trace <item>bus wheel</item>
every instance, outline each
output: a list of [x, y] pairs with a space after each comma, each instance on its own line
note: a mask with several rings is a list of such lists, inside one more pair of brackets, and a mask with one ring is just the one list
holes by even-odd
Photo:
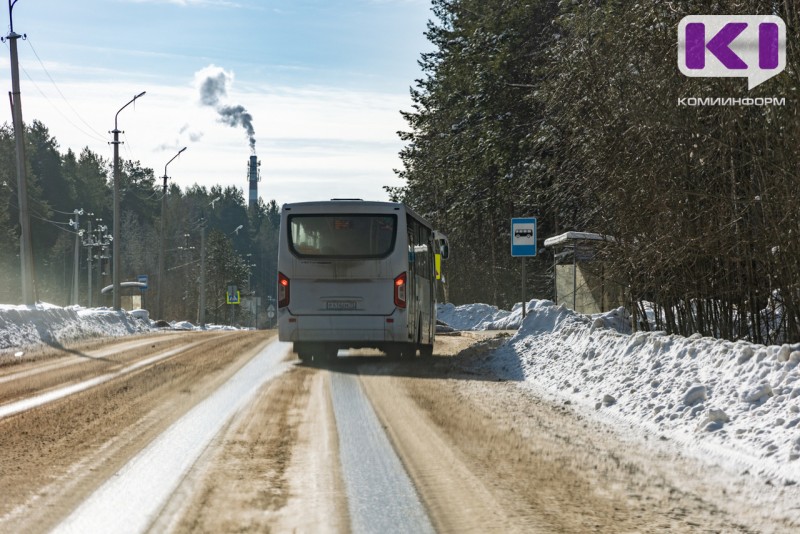
[[413, 359], [416, 355], [416, 348], [415, 344], [409, 343], [403, 343], [400, 353], [400, 359]]
[[400, 359], [410, 359], [414, 357], [416, 353], [416, 346], [411, 343], [396, 343], [390, 347], [386, 349], [387, 354], [390, 358], [395, 360]]
[[326, 347], [322, 353], [321, 361], [326, 362], [335, 362], [338, 358], [338, 348], [334, 347]]
[[311, 362], [312, 358], [312, 353], [309, 346], [304, 343], [294, 343], [293, 350], [298, 356], [301, 362], [307, 363]]

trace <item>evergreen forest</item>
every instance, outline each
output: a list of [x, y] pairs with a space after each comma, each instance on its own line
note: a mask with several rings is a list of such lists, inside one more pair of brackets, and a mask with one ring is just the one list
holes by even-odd
[[[138, 161], [120, 161], [120, 230], [121, 282], [136, 281], [140, 275], [148, 275], [148, 289], [144, 291], [144, 306], [153, 313], [158, 291], [162, 291], [163, 315], [154, 319], [198, 321], [199, 312], [201, 225], [206, 226], [206, 322], [229, 323], [231, 318], [225, 295], [229, 285], [237, 285], [245, 302], [250, 295], [261, 297], [262, 311], [269, 305], [268, 298], [274, 296], [279, 210], [274, 201], [249, 209], [242, 188], [214, 186], [209, 189], [195, 185], [183, 190], [172, 182], [168, 184], [164, 225], [165, 245], [165, 284], [157, 279], [160, 242], [163, 179]], [[32, 235], [36, 300], [58, 305], [112, 306], [111, 293], [101, 294], [100, 289], [112, 284], [111, 267], [113, 204], [112, 161], [85, 148], [79, 155], [71, 150], [61, 151], [58, 143], [43, 123], [34, 120], [25, 130], [29, 206]], [[21, 302], [17, 185], [13, 128], [7, 124], [0, 127], [0, 186], [5, 192], [0, 203], [0, 303]], [[255, 318], [246, 306], [237, 306], [235, 322], [253, 326]], [[261, 327], [269, 322], [264, 312], [257, 319]], [[126, 289], [122, 295], [141, 294], [138, 289]], [[79, 284], [75, 292], [75, 273]], [[90, 294], [90, 265], [92, 285]]]
[[[454, 303], [487, 302], [506, 308], [521, 300], [521, 259], [510, 257], [510, 217], [537, 216], [539, 255], [527, 260], [527, 298], [553, 298], [554, 253], [542, 241], [567, 231], [588, 232], [614, 237], [596, 250], [595, 265], [602, 265], [608, 282], [620, 287], [636, 327], [770, 343], [800, 340], [800, 94], [800, 40], [800, 8], [794, 0], [680, 0], [649, 2], [626, 0], [433, 0], [433, 15], [426, 32], [432, 48], [419, 59], [423, 74], [411, 88], [413, 107], [403, 113], [408, 126], [400, 135], [405, 144], [399, 176], [405, 185], [387, 189], [391, 197], [411, 205], [450, 237], [452, 255], [445, 268], [449, 297]], [[712, 14], [777, 15], [787, 24], [786, 71], [748, 91], [746, 78], [689, 78], [678, 70], [678, 25], [683, 16]], [[704, 99], [753, 99], [726, 105], [686, 105]], [[773, 98], [779, 103], [753, 105], [753, 100]]]

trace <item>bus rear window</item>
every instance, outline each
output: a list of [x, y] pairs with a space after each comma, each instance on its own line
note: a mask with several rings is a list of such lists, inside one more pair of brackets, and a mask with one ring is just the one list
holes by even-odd
[[349, 258], [357, 259], [378, 258], [388, 256], [394, 248], [397, 228], [397, 217], [393, 215], [334, 214], [323, 215], [290, 215], [288, 219], [289, 247], [294, 254], [303, 257]]

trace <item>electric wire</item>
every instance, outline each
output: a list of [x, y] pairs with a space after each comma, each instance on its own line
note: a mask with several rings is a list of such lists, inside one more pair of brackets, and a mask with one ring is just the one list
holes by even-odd
[[[43, 213], [37, 211], [31, 206], [30, 213], [31, 217], [47, 223], [64, 232], [74, 235], [78, 234], [80, 232], [61, 227], [64, 226], [70, 226], [73, 224], [69, 222], [61, 222], [46, 218]], [[28, 198], [39, 204], [42, 208], [51, 209], [48, 205], [38, 199], [31, 197]], [[19, 208], [16, 198], [12, 196], [9, 203], [10, 206], [18, 210]], [[70, 215], [74, 215], [74, 212], [58, 212], [60, 213]]]
[[[25, 68], [20, 64], [19, 66], [26, 77], [36, 89], [41, 96], [70, 124], [79, 131], [88, 137], [95, 139], [95, 140], [106, 141], [106, 138], [99, 138], [94, 134], [86, 131], [74, 122], [50, 99], [33, 79]], [[7, 49], [9, 44], [4, 43]]]
[[96, 130], [85, 120], [83, 118], [71, 104], [67, 99], [54, 80], [48, 71], [32, 44], [30, 38], [25, 38], [46, 75], [53, 85], [56, 90], [64, 101], [70, 108], [78, 119], [92, 131], [96, 135], [98, 140], [107, 141], [106, 137], [101, 133]]

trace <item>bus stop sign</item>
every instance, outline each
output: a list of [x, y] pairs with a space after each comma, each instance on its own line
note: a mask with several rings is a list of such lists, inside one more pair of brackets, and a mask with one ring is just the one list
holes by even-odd
[[536, 238], [537, 234], [537, 218], [512, 218], [511, 223], [511, 253], [512, 257], [525, 257], [536, 256], [537, 252]]

